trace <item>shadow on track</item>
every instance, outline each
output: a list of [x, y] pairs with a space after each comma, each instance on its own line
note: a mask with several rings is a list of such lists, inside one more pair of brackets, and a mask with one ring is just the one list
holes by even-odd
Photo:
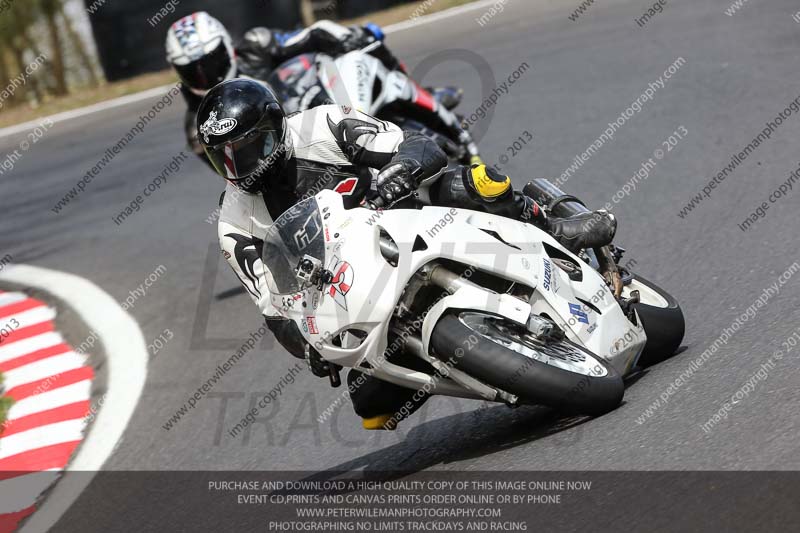
[[549, 408], [539, 407], [522, 407], [512, 410], [500, 405], [490, 408], [451, 415], [426, 422], [410, 429], [404, 440], [398, 443], [314, 474], [303, 479], [317, 481], [366, 478], [388, 480], [398, 479], [440, 465], [448, 465], [481, 458], [561, 434], [558, 445], [569, 445], [581, 440], [583, 436], [583, 425], [590, 417], [565, 417]]

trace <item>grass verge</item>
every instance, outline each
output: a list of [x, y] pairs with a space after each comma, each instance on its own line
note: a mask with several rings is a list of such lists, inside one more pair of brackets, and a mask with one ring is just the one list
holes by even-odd
[[[0, 437], [3, 431], [3, 427], [5, 423], [7, 414], [13, 403], [13, 401], [11, 398], [4, 396], [0, 396]], [[0, 372], [0, 391], [4, 390], [2, 384], [3, 382], [3, 376]]]
[[87, 106], [107, 100], [136, 93], [171, 83], [177, 82], [177, 77], [170, 69], [155, 73], [150, 73], [125, 80], [110, 83], [106, 83], [94, 88], [85, 88], [75, 89], [73, 93], [66, 96], [49, 98], [36, 107], [29, 105], [23, 105], [4, 110], [0, 116], [0, 128], [21, 123], [62, 112]]
[[[170, 68], [162, 71], [142, 75], [122, 81], [101, 84], [100, 87], [75, 89], [75, 93], [62, 97], [52, 98], [37, 106], [23, 105], [4, 110], [0, 116], [0, 128], [25, 122], [62, 112], [87, 106], [107, 100], [143, 91], [171, 83], [177, 82], [177, 78]], [[385, 26], [469, 3], [476, 0], [421, 0], [339, 22], [346, 25], [373, 22], [381, 26]]]

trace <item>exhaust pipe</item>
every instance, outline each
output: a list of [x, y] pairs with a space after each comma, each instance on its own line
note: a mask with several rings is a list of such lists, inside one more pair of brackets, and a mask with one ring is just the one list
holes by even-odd
[[580, 199], [564, 192], [545, 178], [535, 178], [523, 188], [523, 193], [532, 198], [541, 205], [546, 206], [550, 212], [556, 217], [565, 218], [589, 211]]

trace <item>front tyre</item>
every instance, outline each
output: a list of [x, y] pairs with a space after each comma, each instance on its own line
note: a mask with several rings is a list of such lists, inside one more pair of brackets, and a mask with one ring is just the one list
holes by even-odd
[[442, 317], [435, 327], [431, 337], [431, 344], [438, 358], [452, 363], [454, 367], [489, 385], [517, 396], [526, 403], [541, 404], [572, 413], [599, 415], [614, 409], [620, 404], [624, 393], [624, 385], [621, 377], [611, 366], [587, 350], [565, 339], [540, 339], [532, 336], [525, 327], [503, 318], [476, 311], [465, 310]]
[[675, 299], [668, 293], [653, 283], [636, 274], [630, 284], [626, 285], [623, 291], [623, 297], [629, 297], [631, 291], [638, 290], [640, 294], [640, 302], [633, 305], [636, 310], [647, 337], [646, 344], [638, 362], [638, 366], [648, 367], [664, 361], [673, 355], [681, 345], [685, 331], [685, 321], [681, 308]]

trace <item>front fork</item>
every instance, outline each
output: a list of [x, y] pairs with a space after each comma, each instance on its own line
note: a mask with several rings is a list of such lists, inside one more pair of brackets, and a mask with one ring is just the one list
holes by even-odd
[[[435, 325], [448, 309], [468, 306], [473, 308], [507, 316], [524, 325], [529, 313], [521, 301], [506, 294], [500, 295], [488, 292], [482, 287], [441, 265], [429, 264], [422, 268], [414, 278], [411, 288], [397, 306], [405, 312], [409, 311], [409, 305], [421, 287], [433, 285], [443, 290], [447, 295], [427, 310], [422, 329], [422, 335], [405, 336], [403, 349], [408, 353], [428, 362], [440, 376], [444, 377], [488, 401], [503, 402], [512, 407], [518, 405], [518, 397], [514, 395], [487, 385], [431, 355], [430, 336]], [[395, 324], [394, 331], [399, 337], [403, 337], [402, 322]], [[485, 305], [480, 303], [479, 295], [486, 295]]]

